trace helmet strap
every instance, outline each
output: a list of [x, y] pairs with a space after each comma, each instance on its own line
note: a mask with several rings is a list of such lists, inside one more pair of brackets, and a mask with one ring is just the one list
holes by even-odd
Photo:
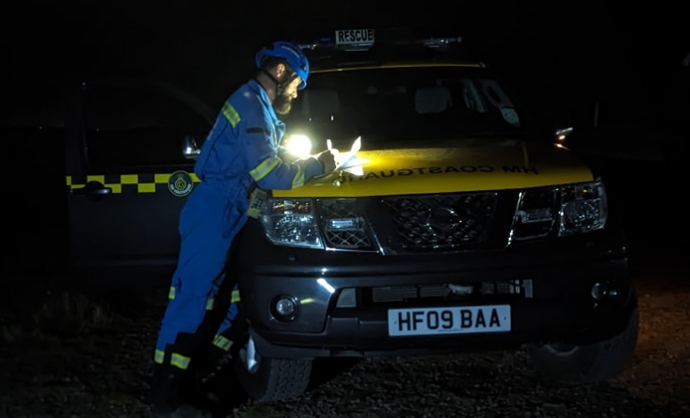
[[280, 82], [275, 78], [276, 77], [264, 68], [260, 69], [270, 80], [274, 82], [275, 86], [275, 91], [277, 97], [284, 94], [286, 86], [293, 80], [297, 77], [297, 73], [293, 73], [291, 77], [287, 80], [283, 82]]

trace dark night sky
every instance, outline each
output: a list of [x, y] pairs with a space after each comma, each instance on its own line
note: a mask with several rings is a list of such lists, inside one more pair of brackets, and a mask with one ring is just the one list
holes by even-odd
[[557, 97], [595, 94], [604, 84], [610, 89], [630, 90], [629, 85], [644, 84], [672, 66], [677, 66], [690, 48], [690, 37], [682, 38], [681, 11], [659, 6], [662, 2], [630, 4], [614, 7], [602, 2], [545, 2], [539, 6], [510, 1], [400, 2], [346, 1], [278, 1], [160, 0], [100, 2], [85, 0], [34, 0], [22, 3], [12, 14], [5, 12], [2, 27], [3, 56], [13, 73], [10, 86], [34, 84], [41, 90], [43, 83], [74, 77], [99, 76], [108, 73], [148, 74], [171, 79], [177, 83], [212, 100], [221, 100], [252, 71], [252, 55], [262, 45], [271, 40], [332, 33], [332, 29], [346, 27], [433, 26], [457, 30], [482, 57], [503, 68], [518, 82]]

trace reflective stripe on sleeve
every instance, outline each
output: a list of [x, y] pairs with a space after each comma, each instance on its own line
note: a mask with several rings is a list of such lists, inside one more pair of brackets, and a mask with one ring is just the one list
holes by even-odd
[[222, 113], [231, 125], [234, 127], [239, 123], [241, 119], [240, 116], [236, 110], [231, 104], [226, 102], [222, 109]]
[[235, 303], [240, 301], [240, 295], [239, 290], [233, 290], [231, 296], [231, 303]]
[[292, 185], [293, 188], [301, 187], [304, 183], [304, 172], [301, 166], [298, 166], [298, 171], [293, 180]]
[[267, 174], [281, 163], [281, 159], [277, 156], [273, 156], [266, 159], [260, 163], [257, 167], [250, 171], [250, 174], [253, 178], [257, 182], [264, 178]]

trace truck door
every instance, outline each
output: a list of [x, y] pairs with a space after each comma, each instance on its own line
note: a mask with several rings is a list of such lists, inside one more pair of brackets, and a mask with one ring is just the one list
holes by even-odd
[[76, 102], [78, 128], [69, 136], [66, 159], [66, 177], [72, 262], [74, 266], [151, 265], [174, 265], [178, 251], [178, 217], [185, 200], [198, 181], [193, 172], [193, 166], [196, 153], [193, 145], [200, 144], [210, 130], [214, 116], [211, 108], [180, 91], [163, 84], [131, 82], [101, 82], [82, 84]]

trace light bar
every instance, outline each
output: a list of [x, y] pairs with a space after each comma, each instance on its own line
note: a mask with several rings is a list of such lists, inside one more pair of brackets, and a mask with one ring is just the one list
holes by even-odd
[[421, 42], [426, 46], [432, 48], [439, 48], [448, 46], [455, 43], [461, 43], [463, 39], [459, 36], [457, 37], [431, 38], [425, 39]]
[[349, 42], [335, 42], [340, 32], [353, 32], [337, 30], [333, 37], [329, 36], [322, 37], [312, 42], [302, 42], [297, 44], [301, 49], [310, 51], [323, 50], [330, 50], [359, 51], [368, 50], [377, 45], [379, 46], [384, 45], [407, 46], [420, 45], [434, 49], [441, 49], [446, 48], [454, 44], [458, 44], [462, 42], [462, 36], [427, 37], [392, 36], [384, 30], [381, 34], [377, 33], [378, 39], [373, 39], [374, 33], [372, 29], [371, 33], [372, 39], [363, 42], [356, 40]]
[[307, 43], [298, 43], [297, 45], [300, 49], [307, 50], [313, 50], [318, 47], [329, 46], [333, 46], [335, 45], [331, 37], [323, 37], [313, 42]]

